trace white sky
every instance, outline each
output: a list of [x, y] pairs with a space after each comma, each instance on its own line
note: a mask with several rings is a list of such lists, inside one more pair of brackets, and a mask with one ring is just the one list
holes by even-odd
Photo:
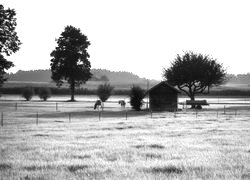
[[9, 7], [15, 9], [17, 13], [17, 32], [22, 44], [21, 49], [16, 53], [7, 58], [15, 63], [15, 67], [10, 70], [14, 72], [18, 70], [45, 69], [50, 68], [50, 54], [56, 45], [55, 39], [59, 37], [65, 26], [72, 25], [81, 29], [82, 33], [86, 35], [91, 43], [89, 47], [90, 61], [93, 68], [103, 68], [116, 71], [130, 71], [142, 77], [161, 80], [162, 78], [163, 67], [169, 67], [171, 61], [175, 58], [177, 53], [181, 53], [187, 50], [210, 55], [215, 58], [226, 67], [228, 73], [238, 74], [250, 72], [250, 60], [249, 56], [250, 40], [250, 0], [69, 0], [0, 0], [0, 2], [5, 8]]

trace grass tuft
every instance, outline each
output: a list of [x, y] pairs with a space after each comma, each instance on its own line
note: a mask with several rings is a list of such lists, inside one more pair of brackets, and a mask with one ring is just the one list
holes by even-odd
[[137, 146], [132, 146], [138, 149], [143, 148], [146, 146], [144, 145], [135, 145]]
[[132, 146], [138, 149], [147, 147], [150, 148], [158, 149], [162, 149], [166, 148], [162, 145], [156, 144], [153, 144], [149, 145], [140, 145]]
[[40, 166], [37, 166], [33, 165], [31, 166], [26, 166], [22, 168], [29, 171], [34, 171], [44, 169]]
[[74, 157], [72, 158], [79, 159], [88, 159], [92, 157], [89, 155], [85, 155], [83, 156], [79, 155], [75, 155], [71, 157]]
[[77, 171], [86, 169], [89, 167], [86, 165], [72, 165], [67, 167], [68, 169], [71, 173], [75, 173]]
[[7, 170], [12, 168], [10, 164], [9, 164], [4, 163], [0, 164], [0, 170]]
[[64, 123], [64, 121], [55, 120], [54, 122], [60, 123]]
[[166, 148], [162, 145], [154, 144], [150, 145], [148, 145], [148, 147], [158, 149], [162, 149]]
[[160, 159], [163, 157], [161, 155], [152, 153], [147, 153], [145, 154], [146, 158], [156, 159]]
[[23, 169], [30, 171], [34, 171], [46, 169], [52, 169], [52, 167], [50, 165], [42, 166], [30, 165], [32, 166], [24, 166]]
[[164, 167], [152, 167], [148, 169], [145, 169], [146, 172], [156, 174], [168, 174], [166, 175], [175, 174], [182, 174], [183, 172], [183, 170], [174, 166], [166, 166]]

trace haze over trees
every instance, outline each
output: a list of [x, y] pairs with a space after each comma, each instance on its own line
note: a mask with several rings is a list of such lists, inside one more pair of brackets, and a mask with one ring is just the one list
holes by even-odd
[[[88, 80], [91, 81], [101, 81], [105, 82], [107, 81], [112, 83], [115, 82], [128, 83], [126, 84], [137, 83], [146, 83], [146, 79], [145, 78], [141, 78], [138, 76], [130, 72], [122, 71], [124, 72], [105, 70], [107, 69], [96, 69], [92, 68], [91, 71], [92, 77]], [[52, 82], [51, 75], [52, 74], [50, 69], [46, 69], [48, 70], [36, 70], [24, 71], [20, 70], [15, 73], [12, 73], [8, 74], [8, 77], [9, 81], [18, 81], [37, 82]], [[154, 84], [158, 82], [155, 80], [150, 80], [150, 84]]]
[[179, 87], [177, 88], [182, 91], [189, 96], [191, 100], [195, 100], [195, 95], [202, 93], [204, 94], [209, 93], [209, 89], [213, 86], [217, 86], [223, 84], [225, 80], [226, 73], [221, 63], [220, 64], [214, 59], [206, 55], [201, 54], [197, 54], [191, 51], [192, 52], [185, 52], [184, 55], [177, 55], [176, 59], [172, 62], [170, 67], [168, 69], [164, 69], [164, 74], [163, 76], [171, 85]]
[[87, 36], [81, 33], [80, 29], [78, 29], [72, 26], [67, 26], [60, 36], [57, 40], [57, 46], [55, 50], [51, 52], [51, 57], [53, 57], [51, 60], [51, 69], [52, 75], [51, 77], [56, 83], [59, 87], [66, 81], [69, 85], [71, 93], [71, 101], [75, 101], [74, 97], [75, 91], [76, 86], [86, 83], [90, 79], [92, 75], [90, 71], [91, 65], [88, 59], [89, 55], [87, 49], [90, 44], [88, 40]]
[[21, 43], [19, 39], [15, 30], [17, 24], [16, 23], [16, 17], [15, 19], [16, 13], [14, 9], [7, 8], [9, 9], [4, 9], [4, 5], [0, 4], [0, 88], [7, 79], [6, 74], [6, 70], [7, 70], [15, 65], [14, 64], [6, 59], [5, 56], [9, 56], [19, 50], [19, 45], [20, 47]]

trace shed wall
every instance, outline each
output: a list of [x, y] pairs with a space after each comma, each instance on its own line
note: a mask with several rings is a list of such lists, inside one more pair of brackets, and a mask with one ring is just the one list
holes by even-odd
[[172, 111], [177, 109], [178, 101], [178, 96], [177, 92], [167, 86], [163, 84], [161, 85], [149, 92], [150, 108], [154, 111], [161, 111], [163, 110]]

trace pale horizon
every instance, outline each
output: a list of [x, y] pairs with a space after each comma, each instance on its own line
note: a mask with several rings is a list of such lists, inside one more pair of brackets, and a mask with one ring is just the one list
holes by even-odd
[[16, 53], [6, 58], [16, 65], [7, 72], [14, 72], [21, 70], [50, 69], [50, 53], [55, 49], [56, 45], [55, 39], [59, 37], [67, 25], [71, 25], [81, 29], [81, 32], [86, 35], [91, 43], [88, 50], [92, 67], [96, 69], [106, 69], [112, 71], [124, 71], [131, 72], [143, 78], [162, 80], [162, 76], [163, 68], [169, 68], [170, 62], [174, 60], [177, 54], [181, 54], [185, 51], [193, 51], [198, 53], [207, 54], [222, 63], [226, 69], [228, 74], [245, 74], [250, 72], [249, 67], [248, 54], [250, 38], [250, 26], [248, 22], [250, 15], [249, 6], [250, 2], [245, 0], [237, 1], [216, 0], [204, 1], [192, 0], [187, 2], [183, 0], [169, 1], [157, 0], [117, 1], [113, 0], [101, 1], [96, 0], [88, 1], [73, 0], [69, 2], [56, 0], [50, 1], [33, 1], [3, 0], [2, 3], [5, 9], [9, 7], [16, 10], [17, 26], [16, 31], [22, 43], [20, 50]]

